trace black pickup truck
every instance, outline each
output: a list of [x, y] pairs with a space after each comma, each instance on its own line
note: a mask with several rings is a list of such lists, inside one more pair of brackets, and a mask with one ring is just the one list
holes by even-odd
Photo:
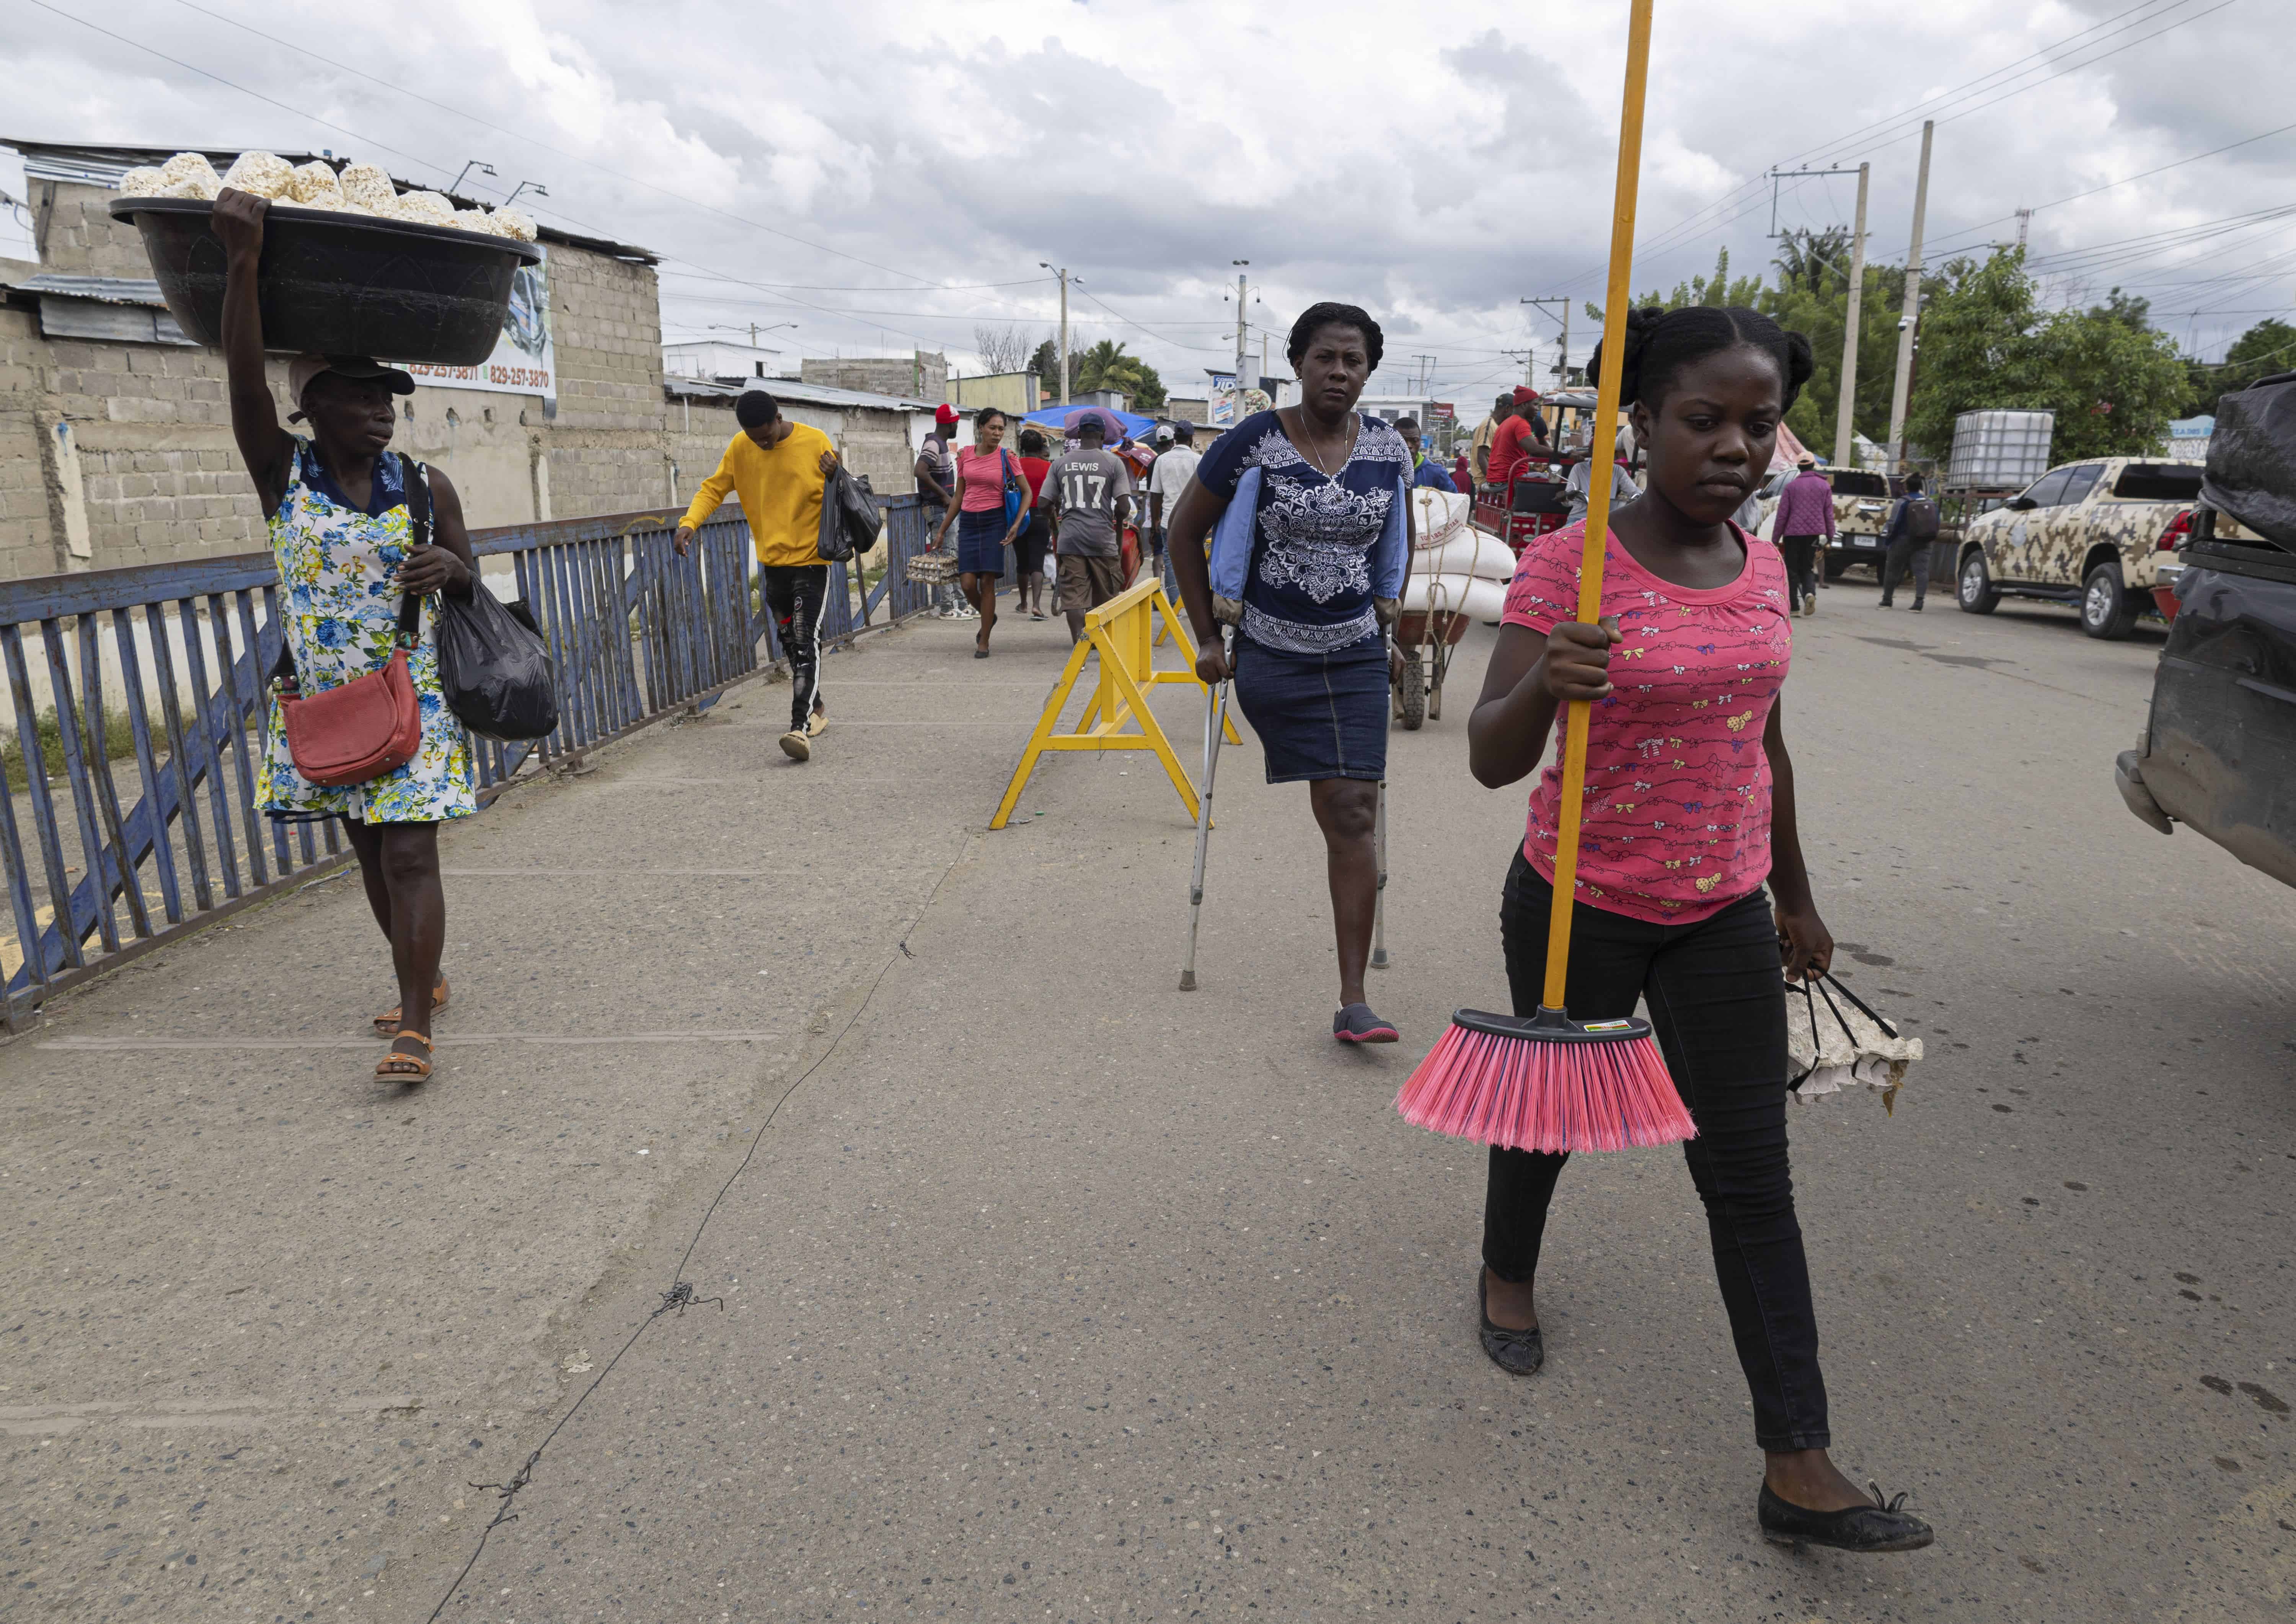
[[[2147, 724], [2136, 747], [2116, 759], [2116, 785], [2132, 813], [2166, 834], [2181, 821], [2257, 869], [2296, 887], [2296, 373], [2221, 398], [2203, 492], [2175, 575], [2176, 614], [2159, 664]], [[2240, 540], [2219, 539], [2215, 533], [2219, 511], [2239, 518]]]

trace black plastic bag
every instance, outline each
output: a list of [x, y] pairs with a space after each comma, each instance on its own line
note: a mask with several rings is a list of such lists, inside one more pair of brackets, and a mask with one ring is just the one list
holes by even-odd
[[882, 525], [881, 512], [866, 476], [854, 476], [840, 463], [826, 478], [817, 541], [817, 554], [824, 562], [846, 562], [873, 546]]
[[2249, 389], [2219, 397], [2202, 493], [2209, 505], [2234, 518], [2243, 526], [2284, 548], [2296, 549], [2296, 372], [2261, 380]]
[[444, 697], [450, 709], [473, 734], [502, 742], [536, 740], [549, 734], [558, 725], [558, 706], [553, 663], [529, 608], [522, 601], [505, 606], [479, 580], [466, 601], [441, 594], [437, 625], [439, 662]]

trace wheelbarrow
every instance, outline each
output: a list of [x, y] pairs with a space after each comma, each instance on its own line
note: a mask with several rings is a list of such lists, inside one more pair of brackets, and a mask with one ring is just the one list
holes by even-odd
[[1428, 718], [1439, 719], [1443, 685], [1453, 652], [1465, 634], [1471, 617], [1464, 609], [1439, 607], [1400, 611], [1392, 635], [1402, 660], [1400, 675], [1393, 689], [1395, 719], [1407, 731], [1417, 731]]

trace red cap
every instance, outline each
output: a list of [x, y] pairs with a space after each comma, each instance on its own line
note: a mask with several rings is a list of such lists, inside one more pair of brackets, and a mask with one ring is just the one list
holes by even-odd
[[1513, 403], [1519, 405], [1533, 403], [1540, 398], [1538, 393], [1532, 388], [1527, 385], [1514, 386], [1512, 396]]
[[935, 415], [937, 423], [944, 426], [955, 424], [959, 420], [959, 413], [953, 405], [943, 404], [938, 407]]

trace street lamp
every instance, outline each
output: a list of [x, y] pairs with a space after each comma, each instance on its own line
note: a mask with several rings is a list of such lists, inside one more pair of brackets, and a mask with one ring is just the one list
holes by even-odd
[[506, 208], [514, 203], [521, 193], [530, 190], [537, 196], [545, 197], [550, 195], [545, 186], [538, 183], [521, 180], [501, 207]]
[[459, 193], [463, 181], [473, 168], [490, 177], [496, 177], [496, 171], [493, 166], [473, 158], [467, 161], [447, 191], [450, 195]]

